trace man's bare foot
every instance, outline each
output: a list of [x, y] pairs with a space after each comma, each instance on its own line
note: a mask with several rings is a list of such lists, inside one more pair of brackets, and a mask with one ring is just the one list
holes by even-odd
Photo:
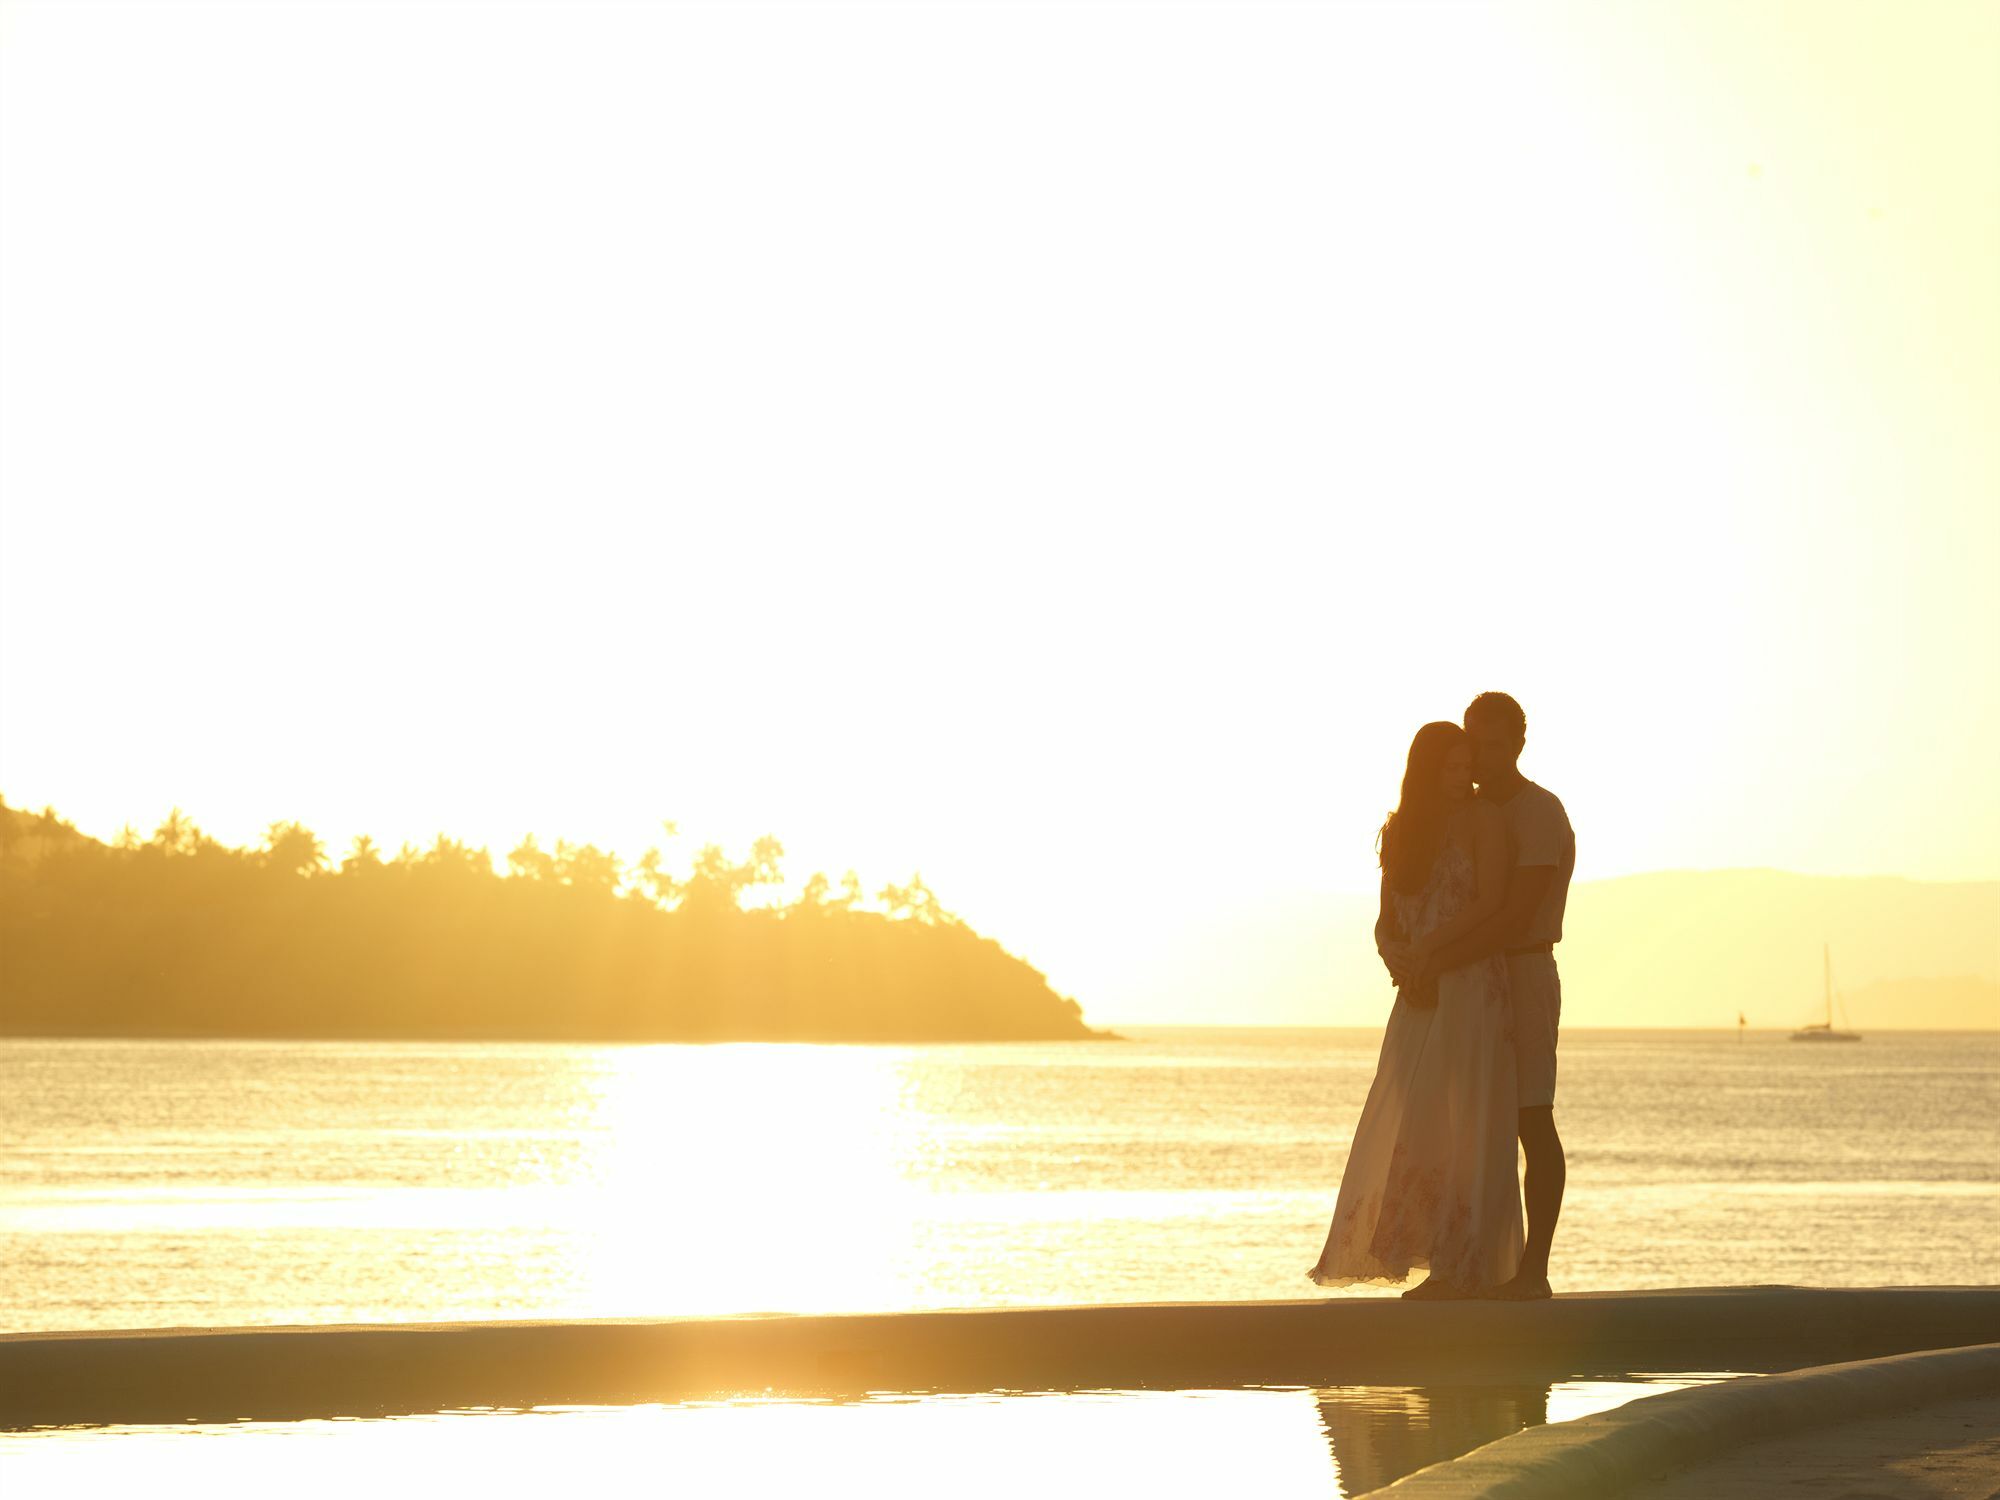
[[1549, 1299], [1552, 1295], [1550, 1284], [1545, 1274], [1519, 1272], [1512, 1278], [1482, 1294], [1489, 1299], [1523, 1301]]
[[1470, 1292], [1433, 1274], [1423, 1282], [1401, 1294], [1403, 1298], [1411, 1300], [1464, 1300], [1471, 1296]]

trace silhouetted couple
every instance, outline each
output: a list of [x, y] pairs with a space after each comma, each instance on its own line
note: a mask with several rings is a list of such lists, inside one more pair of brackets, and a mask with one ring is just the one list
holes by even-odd
[[[1548, 1260], [1565, 1181], [1565, 1162], [1552, 1117], [1561, 990], [1554, 956], [1574, 863], [1574, 837], [1561, 801], [1516, 768], [1526, 737], [1521, 705], [1503, 693], [1483, 693], [1466, 709], [1463, 724], [1424, 724], [1411, 743], [1398, 806], [1384, 825], [1378, 844], [1382, 877], [1376, 944], [1398, 989], [1369, 1093], [1356, 1128], [1324, 1249], [1310, 1277], [1321, 1286], [1402, 1282], [1418, 1267], [1431, 1273], [1406, 1298], [1549, 1297]], [[1516, 1185], [1517, 1137], [1526, 1161], [1524, 1180]], [[1528, 1208], [1524, 1244], [1521, 1204], [1523, 1188]]]

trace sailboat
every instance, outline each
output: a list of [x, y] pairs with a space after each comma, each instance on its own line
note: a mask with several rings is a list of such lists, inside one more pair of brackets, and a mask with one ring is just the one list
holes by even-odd
[[[1830, 945], [1823, 945], [1824, 991], [1827, 1017], [1825, 1023], [1809, 1023], [1792, 1034], [1792, 1041], [1859, 1041], [1862, 1037], [1857, 1032], [1837, 1030], [1832, 1025], [1834, 1001], [1834, 992], [1831, 979]], [[1842, 1005], [1842, 1020], [1847, 1021]]]

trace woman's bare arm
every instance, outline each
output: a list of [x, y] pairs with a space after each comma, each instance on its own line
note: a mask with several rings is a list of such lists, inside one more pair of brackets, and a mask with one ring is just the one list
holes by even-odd
[[1392, 979], [1399, 983], [1394, 960], [1407, 950], [1408, 942], [1394, 911], [1388, 872], [1385, 867], [1382, 875], [1378, 918], [1374, 931], [1377, 951], [1389, 968]]

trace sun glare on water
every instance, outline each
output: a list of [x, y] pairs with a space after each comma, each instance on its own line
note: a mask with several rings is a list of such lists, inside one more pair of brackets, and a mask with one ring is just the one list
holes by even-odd
[[[707, 1048], [635, 1047], [608, 1054], [584, 1123], [587, 1148], [570, 1188], [589, 1200], [577, 1217], [588, 1229], [577, 1274], [585, 1301], [626, 1312], [653, 1302], [670, 1286], [677, 1314], [797, 1307], [798, 1287], [810, 1286], [822, 1307], [875, 1308], [907, 1305], [916, 1286], [909, 1256], [922, 1186], [913, 1176], [913, 1129], [903, 1101], [909, 1086], [898, 1052], [879, 1050], [745, 1043]], [[727, 1222], [713, 1222], [718, 1205], [726, 1205]]]

